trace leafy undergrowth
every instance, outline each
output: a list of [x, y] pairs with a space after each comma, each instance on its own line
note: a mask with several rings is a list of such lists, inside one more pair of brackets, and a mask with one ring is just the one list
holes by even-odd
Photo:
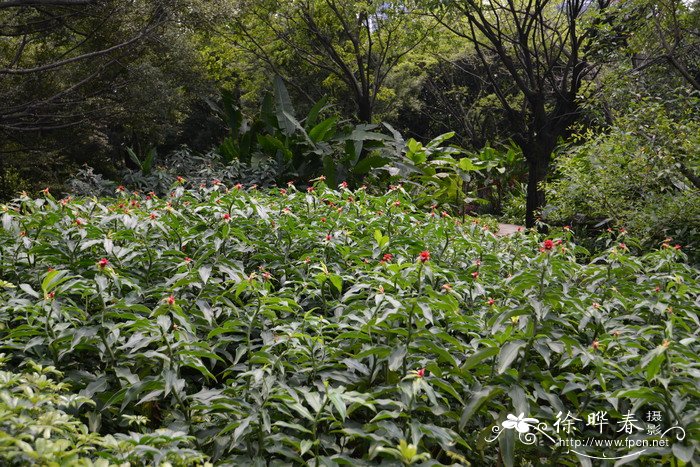
[[[588, 456], [624, 456], [620, 461], [689, 463], [697, 451], [699, 420], [698, 305], [700, 301], [699, 271], [685, 264], [685, 253], [671, 245], [635, 256], [633, 239], [608, 237], [606, 251], [596, 258], [574, 243], [571, 231], [546, 239], [528, 231], [498, 239], [482, 222], [417, 210], [400, 186], [378, 197], [344, 188], [330, 189], [318, 180], [308, 191], [293, 188], [265, 192], [215, 184], [190, 190], [175, 186], [169, 200], [122, 191], [113, 199], [19, 199], [5, 210], [0, 231], [0, 342], [9, 359], [2, 374], [0, 456], [17, 464], [72, 455], [104, 462], [160, 463], [181, 452], [180, 463], [287, 464], [360, 465], [364, 464], [559, 465], [591, 464]], [[574, 449], [542, 439], [533, 444], [521, 431], [527, 420], [504, 425], [509, 414], [534, 418], [552, 425], [563, 414], [578, 418], [576, 436], [620, 440], [643, 435], [658, 440], [664, 436], [650, 433], [652, 420], [661, 431], [682, 426], [686, 437], [666, 435], [670, 443], [645, 449], [585, 447]], [[46, 395], [56, 416], [71, 416], [70, 429], [21, 431], [17, 426], [42, 426], [38, 419], [19, 412], [8, 401], [17, 388], [32, 384], [31, 368], [59, 370]], [[632, 435], [614, 424], [631, 414], [636, 416]], [[585, 423], [595, 413], [606, 414], [609, 427]], [[70, 388], [60, 401], [50, 392]], [[645, 420], [643, 415], [658, 412], [661, 419]]]

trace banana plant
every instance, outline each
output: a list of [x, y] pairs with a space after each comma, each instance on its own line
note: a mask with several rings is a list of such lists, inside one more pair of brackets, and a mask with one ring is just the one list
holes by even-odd
[[139, 157], [133, 149], [127, 146], [126, 150], [130, 158], [137, 166], [142, 175], [146, 176], [151, 174], [157, 155], [157, 151], [155, 147], [150, 147], [142, 157]]

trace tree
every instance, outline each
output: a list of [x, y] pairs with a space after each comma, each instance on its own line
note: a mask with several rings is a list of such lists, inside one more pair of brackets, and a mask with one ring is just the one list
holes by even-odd
[[167, 138], [176, 139], [177, 127], [185, 121], [197, 98], [208, 90], [206, 79], [199, 69], [197, 53], [190, 38], [194, 29], [201, 28], [204, 21], [216, 17], [216, 3], [197, 0], [137, 0], [126, 2], [114, 0], [42, 0], [12, 1], [0, 1], [0, 175], [13, 167], [32, 178], [42, 177], [44, 182], [58, 187], [68, 174], [69, 168], [87, 162], [105, 172], [127, 160], [125, 146], [142, 147], [143, 151]]
[[268, 0], [260, 1], [243, 0], [239, 6], [240, 13], [235, 19], [238, 36], [237, 44], [258, 58], [272, 71], [284, 77], [285, 81], [304, 93], [304, 87], [314, 86], [309, 81], [304, 82], [289, 73], [295, 61], [301, 61], [325, 75], [325, 79], [335, 79], [343, 83], [354, 104], [356, 120], [368, 123], [372, 121], [379, 95], [388, 76], [404, 57], [422, 42], [430, 32], [430, 27], [415, 27], [422, 23], [413, 14], [417, 7], [413, 2], [360, 2], [345, 0]]
[[630, 29], [634, 31], [628, 41], [630, 49], [634, 51], [637, 68], [641, 69], [656, 64], [665, 63], [696, 91], [700, 91], [700, 4], [696, 1], [691, 2], [678, 0], [639, 0], [630, 2], [621, 2], [618, 6], [619, 12], [615, 15], [619, 22], [633, 23]]
[[526, 226], [535, 226], [536, 214], [545, 204], [545, 194], [541, 184], [546, 178], [550, 169], [552, 154], [560, 138], [565, 136], [567, 129], [580, 115], [579, 101], [581, 91], [586, 79], [590, 79], [599, 69], [597, 65], [588, 61], [587, 42], [596, 28], [596, 14], [606, 9], [611, 0], [599, 0], [595, 5], [589, 0], [566, 0], [560, 3], [549, 0], [494, 0], [487, 2], [472, 0], [457, 1], [447, 0], [435, 7], [435, 17], [447, 28], [457, 35], [472, 42], [477, 55], [486, 68], [503, 67], [511, 79], [511, 85], [505, 86], [501, 78], [489, 72], [488, 77], [497, 98], [513, 125], [512, 139], [521, 147], [529, 168], [526, 210]]

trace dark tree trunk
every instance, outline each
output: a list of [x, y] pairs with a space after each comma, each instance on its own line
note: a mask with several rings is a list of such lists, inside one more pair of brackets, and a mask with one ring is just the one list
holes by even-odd
[[551, 156], [555, 146], [554, 141], [545, 141], [543, 142], [536, 142], [523, 147], [523, 153], [527, 161], [529, 170], [528, 177], [526, 207], [526, 227], [530, 228], [534, 227], [538, 212], [545, 204], [545, 192], [541, 185], [546, 179], [548, 174], [551, 160]]
[[358, 120], [362, 123], [372, 123], [372, 107], [369, 95], [360, 95], [357, 100], [358, 110]]

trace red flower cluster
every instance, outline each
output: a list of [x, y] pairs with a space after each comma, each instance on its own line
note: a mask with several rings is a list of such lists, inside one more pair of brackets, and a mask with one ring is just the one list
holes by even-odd
[[422, 368], [416, 371], [416, 376], [420, 378], [423, 378], [425, 376], [425, 372], [426, 372], [425, 368]]
[[554, 242], [550, 239], [546, 239], [542, 244], [542, 249], [547, 251], [552, 250], [554, 246]]
[[167, 301], [168, 305], [173, 306], [176, 302], [175, 297], [172, 295], [170, 295], [167, 299]]
[[388, 262], [389, 262], [393, 259], [393, 255], [389, 253], [387, 253], [383, 255], [383, 261]]
[[228, 222], [229, 221], [231, 220], [231, 217], [229, 213], [224, 213], [222, 217], [223, 217], [223, 220]]
[[103, 269], [108, 266], [109, 266], [109, 261], [107, 258], [103, 258], [99, 260], [98, 265], [101, 268], [99, 269]]
[[430, 260], [430, 252], [427, 250], [423, 250], [425, 251], [420, 252], [418, 259], [422, 262], [424, 263]]

